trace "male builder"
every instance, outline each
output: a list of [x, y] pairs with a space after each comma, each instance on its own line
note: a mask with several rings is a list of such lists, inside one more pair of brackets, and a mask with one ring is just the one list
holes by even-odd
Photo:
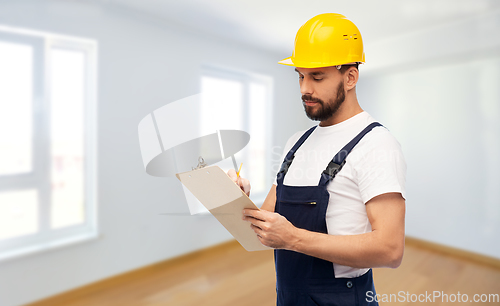
[[[319, 125], [293, 135], [286, 144], [281, 168], [261, 210], [244, 210], [243, 218], [249, 221], [262, 244], [274, 248], [277, 279], [277, 305], [378, 305], [373, 299], [375, 295], [371, 267], [398, 267], [402, 260], [404, 248], [405, 186], [406, 165], [399, 144], [386, 128], [382, 126], [359, 106], [356, 95], [356, 86], [359, 74], [358, 64], [364, 62], [362, 38], [357, 27], [343, 16], [338, 14], [321, 14], [307, 21], [298, 31], [292, 56], [279, 62], [283, 64], [296, 67], [305, 111], [310, 119], [320, 121]], [[237, 179], [233, 170], [230, 174], [245, 191], [250, 192], [248, 180]]]

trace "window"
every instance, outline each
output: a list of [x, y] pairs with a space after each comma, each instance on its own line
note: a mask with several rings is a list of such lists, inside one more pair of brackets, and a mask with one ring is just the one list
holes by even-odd
[[52, 34], [0, 26], [0, 260], [25, 253], [44, 249], [96, 236], [95, 165], [95, 135], [96, 41], [62, 36]]
[[[273, 82], [271, 77], [252, 73], [229, 70], [205, 65], [202, 70], [201, 82], [202, 104], [200, 127], [202, 135], [212, 133], [216, 130], [233, 129], [245, 131], [250, 134], [250, 140], [246, 147], [234, 155], [238, 167], [243, 161], [242, 175], [251, 181], [251, 198], [256, 203], [262, 203], [269, 191], [272, 181], [271, 177], [267, 175], [271, 166], [271, 157], [270, 153], [272, 130], [271, 120], [272, 116], [272, 90]], [[203, 103], [203, 100], [217, 101], [217, 112], [212, 112], [208, 109], [203, 109], [203, 105], [214, 105], [214, 103]], [[230, 162], [230, 167], [234, 167], [234, 163]]]

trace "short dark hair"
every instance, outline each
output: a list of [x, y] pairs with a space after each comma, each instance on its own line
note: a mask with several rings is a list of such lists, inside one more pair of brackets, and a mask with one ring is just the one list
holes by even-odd
[[343, 74], [351, 67], [355, 67], [359, 72], [358, 66], [359, 68], [359, 63], [355, 63], [357, 64], [350, 64], [342, 65], [340, 70], [339, 70], [341, 74]]

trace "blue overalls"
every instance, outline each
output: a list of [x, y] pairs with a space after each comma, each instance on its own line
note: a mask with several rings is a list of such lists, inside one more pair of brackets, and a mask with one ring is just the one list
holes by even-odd
[[[278, 306], [291, 305], [305, 306], [312, 305], [344, 306], [367, 305], [379, 305], [375, 302], [368, 303], [366, 292], [371, 291], [370, 296], [375, 296], [375, 291], [371, 269], [363, 275], [355, 278], [336, 278], [332, 262], [289, 250], [276, 249], [274, 252], [277, 281], [276, 285]], [[284, 216], [296, 227], [316, 232], [327, 233], [326, 220], [326, 213], [329, 200], [329, 194], [327, 190], [327, 185], [343, 167], [346, 157], [365, 134], [382, 124], [375, 122], [370, 124], [336, 154], [322, 174], [318, 186], [288, 186], [283, 184], [284, 178], [294, 158], [294, 154], [314, 130], [316, 125], [304, 133], [287, 154], [277, 177], [277, 184], [275, 212]]]

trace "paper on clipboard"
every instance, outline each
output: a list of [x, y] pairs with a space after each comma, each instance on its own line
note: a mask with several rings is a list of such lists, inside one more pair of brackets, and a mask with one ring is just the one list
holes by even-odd
[[176, 174], [176, 176], [182, 183], [233, 236], [247, 251], [255, 251], [272, 249], [261, 244], [255, 233], [251, 228], [249, 222], [243, 220], [242, 210], [246, 208], [251, 209], [259, 209], [232, 179], [218, 166], [209, 166], [200, 169]]

